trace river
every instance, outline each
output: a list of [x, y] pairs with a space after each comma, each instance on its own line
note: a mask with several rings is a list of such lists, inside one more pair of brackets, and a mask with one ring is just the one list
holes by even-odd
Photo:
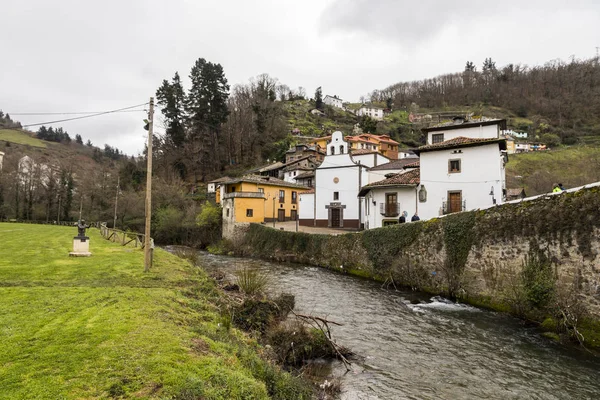
[[344, 325], [331, 327], [334, 338], [338, 343], [348, 347], [361, 357], [353, 361], [352, 371], [347, 373], [341, 363], [333, 362], [333, 373], [341, 378], [343, 389], [341, 399], [600, 399], [600, 359], [580, 350], [557, 344], [541, 336], [539, 331], [510, 316], [450, 302], [444, 299], [416, 292], [382, 288], [379, 283], [360, 279], [315, 267], [274, 263], [251, 259], [216, 256], [201, 252], [200, 264], [208, 270], [219, 270], [232, 274], [236, 269], [246, 267], [256, 268], [270, 275], [270, 289], [274, 292], [289, 292], [296, 296], [296, 311], [325, 317]]

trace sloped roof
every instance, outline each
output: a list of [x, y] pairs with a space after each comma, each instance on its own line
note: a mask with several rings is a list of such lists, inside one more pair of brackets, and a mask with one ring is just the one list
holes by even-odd
[[393, 160], [387, 163], [383, 164], [370, 168], [371, 171], [387, 170], [402, 169], [406, 166], [412, 164], [414, 164], [416, 159], [414, 158], [405, 158], [403, 159]]
[[278, 186], [294, 188], [304, 188], [305, 186], [295, 184], [276, 178], [268, 176], [254, 175], [246, 175], [240, 178], [235, 178], [231, 180], [222, 183], [227, 185], [231, 184], [242, 183], [254, 183], [273, 186]]
[[315, 175], [314, 169], [309, 171], [298, 175], [293, 179], [301, 179], [305, 178], [314, 177]]
[[420, 181], [420, 169], [416, 168], [403, 173], [393, 174], [389, 177], [383, 180], [371, 183], [363, 187], [359, 193], [358, 197], [363, 197], [372, 189], [383, 187], [408, 186], [415, 186], [419, 185]]
[[207, 182], [210, 183], [219, 183], [227, 181], [233, 179], [231, 178], [226, 176], [224, 177], [218, 178], [214, 180]]
[[420, 166], [420, 161], [418, 158], [417, 160], [412, 162], [413, 163], [406, 164], [404, 167], [404, 169], [415, 168], [419, 168]]
[[285, 164], [281, 162], [276, 162], [274, 163], [265, 165], [248, 171], [251, 174], [257, 172], [265, 172], [273, 170], [282, 169], [285, 165]]
[[312, 189], [309, 189], [305, 191], [299, 192], [299, 194], [313, 194], [315, 193], [315, 189], [314, 188], [310, 188]]
[[437, 131], [442, 131], [465, 128], [482, 126], [495, 125], [500, 125], [501, 129], [506, 129], [506, 119], [490, 119], [488, 120], [470, 121], [458, 124], [453, 122], [440, 124], [430, 127], [422, 129], [425, 133]]
[[378, 152], [377, 150], [361, 149], [351, 149], [351, 155], [355, 155], [356, 156], [360, 155], [373, 154], [377, 154]]
[[461, 136], [438, 143], [426, 145], [420, 147], [414, 150], [417, 155], [423, 152], [465, 147], [470, 147], [490, 144], [497, 143], [500, 145], [501, 150], [506, 150], [506, 140], [502, 138], [469, 138]]

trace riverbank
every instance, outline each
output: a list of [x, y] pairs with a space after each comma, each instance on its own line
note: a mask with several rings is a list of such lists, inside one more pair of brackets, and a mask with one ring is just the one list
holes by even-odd
[[600, 189], [596, 187], [521, 203], [509, 204], [487, 210], [459, 213], [436, 219], [335, 236], [277, 231], [260, 225], [241, 227], [229, 249], [238, 255], [308, 264], [448, 296], [478, 306], [511, 313], [520, 317], [542, 323], [543, 328], [561, 335], [582, 341], [586, 347], [600, 347], [600, 217]]
[[126, 247], [104, 240], [96, 230], [89, 229], [91, 258], [69, 258], [74, 228], [56, 226], [0, 223], [0, 356], [0, 398], [77, 399], [81, 398], [240, 399], [296, 398], [307, 391], [297, 380], [260, 356], [261, 350], [256, 341], [227, 324], [219, 309], [221, 294], [205, 273], [179, 258], [160, 249], [155, 249], [153, 269], [148, 273], [143, 273], [143, 252], [132, 247]]

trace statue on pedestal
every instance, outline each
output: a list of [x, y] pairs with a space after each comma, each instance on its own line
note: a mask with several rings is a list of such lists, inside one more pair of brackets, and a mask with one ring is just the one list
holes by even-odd
[[92, 255], [89, 251], [89, 237], [86, 236], [85, 230], [91, 226], [86, 225], [84, 220], [79, 220], [77, 224], [78, 234], [73, 239], [73, 251], [69, 253], [70, 256], [79, 257], [88, 257]]
[[78, 234], [77, 237], [82, 238], [86, 238], [85, 231], [90, 226], [85, 224], [85, 220], [79, 220], [77, 226], [78, 230]]

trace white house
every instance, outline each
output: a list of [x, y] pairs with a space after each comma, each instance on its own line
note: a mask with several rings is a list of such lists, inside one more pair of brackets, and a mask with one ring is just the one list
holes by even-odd
[[288, 162], [283, 170], [283, 180], [290, 183], [298, 183], [296, 179], [299, 175], [312, 171], [317, 167], [319, 163], [314, 157], [310, 156], [305, 156], [299, 159]]
[[463, 119], [456, 119], [453, 123], [434, 126], [423, 130], [427, 135], [427, 144], [435, 144], [459, 137], [478, 138], [500, 138], [506, 127], [506, 120], [495, 119], [463, 122]]
[[531, 144], [527, 143], [516, 143], [515, 146], [515, 152], [518, 153], [528, 152], [531, 151]]
[[[363, 220], [362, 211], [362, 198], [357, 197], [361, 187], [368, 182], [368, 166], [378, 160], [384, 160], [370, 154], [356, 160], [350, 155], [348, 143], [344, 140], [342, 132], [335, 131], [326, 147], [327, 154], [321, 164], [315, 171], [315, 178], [314, 193], [308, 192], [299, 194], [301, 204], [299, 218], [301, 225], [310, 226], [359, 229]], [[312, 204], [312, 213], [310, 209]]]
[[231, 180], [231, 178], [227, 177], [222, 177], [208, 182], [207, 187], [207, 192], [210, 193], [215, 193], [217, 189], [223, 181], [224, 182]]
[[326, 95], [323, 101], [325, 104], [342, 109], [344, 108], [342, 102], [343, 104], [342, 99], [338, 98], [335, 94], [334, 96]]
[[[422, 219], [429, 219], [441, 215], [455, 212], [475, 209], [503, 203], [505, 194], [505, 183], [506, 141], [502, 138], [476, 138], [460, 136], [420, 147], [414, 151], [420, 156], [420, 186], [418, 190], [419, 214]], [[482, 131], [476, 126], [473, 131], [476, 136]]]
[[420, 172], [419, 168], [411, 168], [398, 173], [388, 174], [386, 178], [369, 184], [363, 187], [359, 193], [359, 197], [364, 197], [364, 229], [371, 229], [398, 223], [399, 217], [403, 212], [406, 212], [408, 222], [418, 211], [418, 200], [417, 192], [420, 181]]
[[396, 174], [406, 172], [410, 168], [419, 168], [419, 160], [416, 156], [413, 158], [409, 158], [394, 160], [384, 164], [380, 164], [369, 169], [369, 177], [368, 184], [373, 183], [384, 179], [392, 174]]
[[382, 120], [384, 115], [383, 109], [378, 107], [370, 106], [366, 105], [362, 105], [356, 112], [357, 117], [358, 116], [368, 116], [374, 119], [378, 120]]
[[513, 137], [524, 139], [525, 139], [528, 137], [528, 133], [526, 132], [520, 132], [512, 130], [504, 130], [504, 132], [502, 132], [506, 135], [509, 135]]

